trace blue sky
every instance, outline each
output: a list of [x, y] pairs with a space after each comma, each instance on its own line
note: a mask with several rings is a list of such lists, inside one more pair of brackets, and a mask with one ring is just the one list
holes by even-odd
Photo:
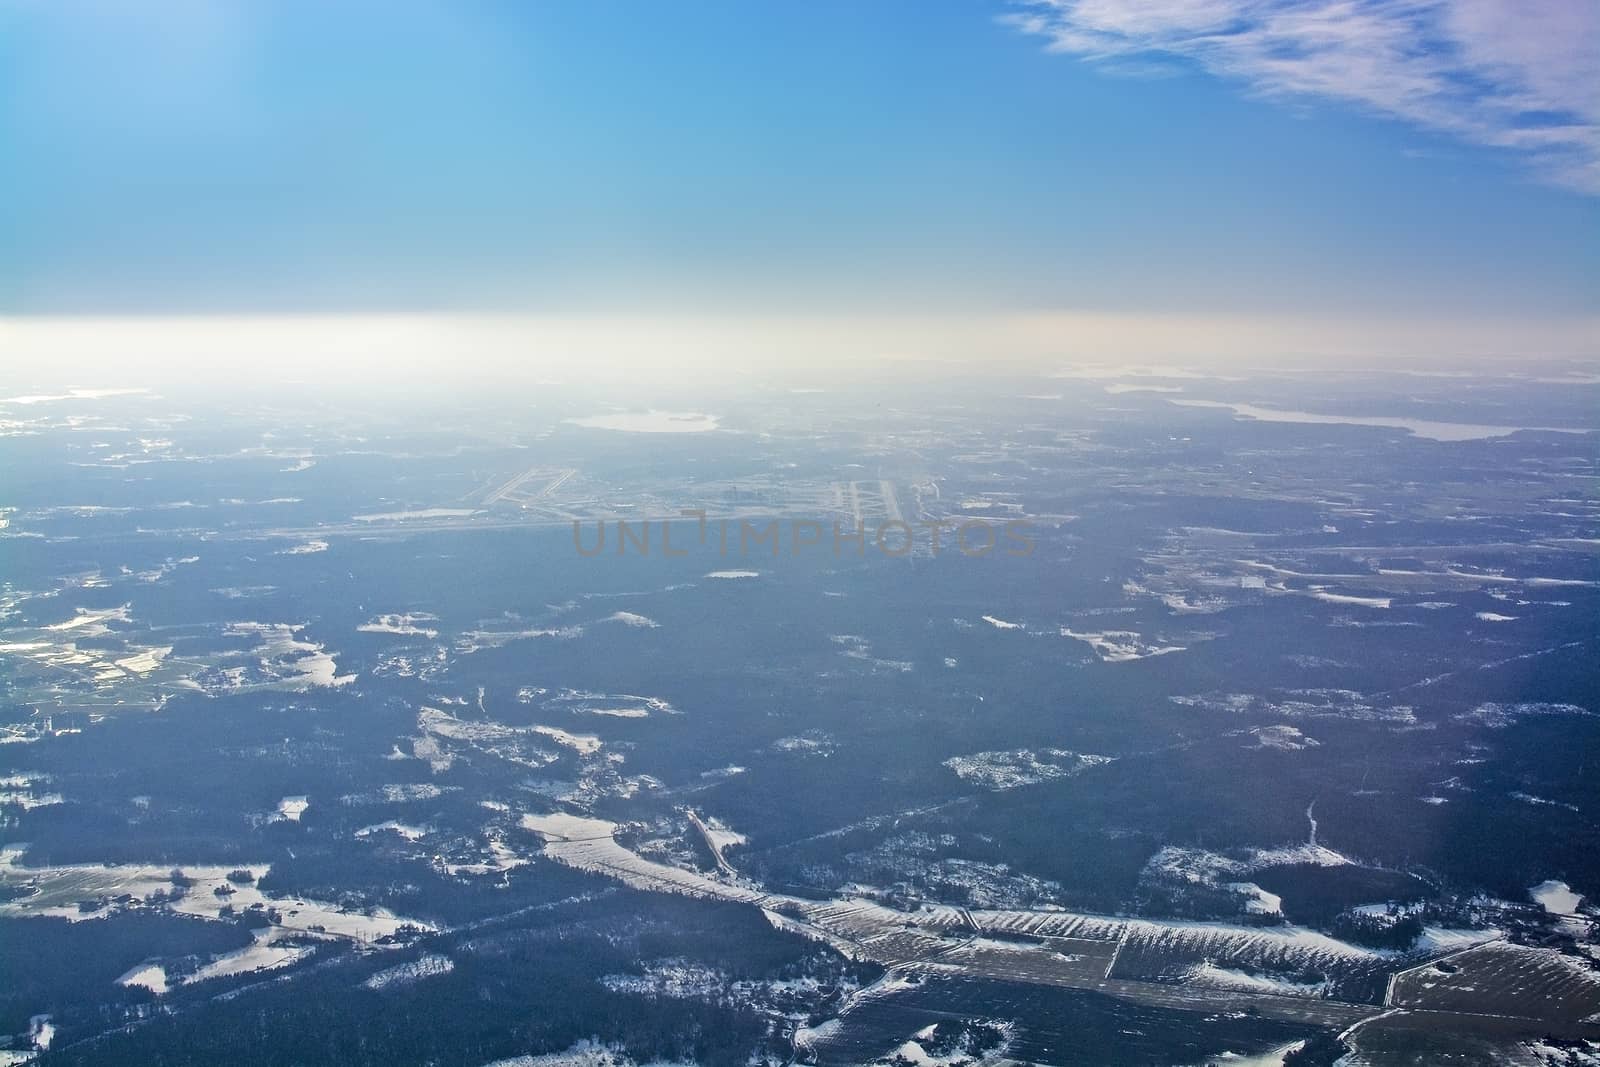
[[501, 311], [548, 313], [883, 314], [1091, 311], [1124, 314], [1593, 317], [1600, 274], [1595, 163], [1595, 6], [1585, 0], [1536, 3], [1508, 24], [1501, 4], [1314, 3], [1293, 9], [1254, 0], [1073, 0], [1020, 6], [971, 0], [768, 3], [455, 2], [94, 3], [0, 0], [0, 314]]

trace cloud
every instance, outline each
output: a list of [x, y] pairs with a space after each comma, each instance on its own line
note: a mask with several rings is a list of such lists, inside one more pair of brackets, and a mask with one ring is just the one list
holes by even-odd
[[1027, 32], [1047, 38], [1049, 49], [1119, 64], [1133, 57], [1178, 57], [1269, 97], [1337, 101], [1473, 143], [1517, 152], [1545, 181], [1600, 195], [1600, 3], [1590, 0], [1024, 0], [1024, 10], [1006, 20]]

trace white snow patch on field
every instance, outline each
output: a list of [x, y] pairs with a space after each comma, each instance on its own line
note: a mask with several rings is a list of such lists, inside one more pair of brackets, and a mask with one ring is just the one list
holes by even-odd
[[1283, 1067], [1289, 1054], [1303, 1049], [1307, 1043], [1303, 1039], [1280, 1046], [1258, 1055], [1250, 1055], [1228, 1052], [1207, 1062], [1207, 1067]]
[[1589, 716], [1593, 714], [1586, 709], [1573, 704], [1532, 702], [1508, 703], [1485, 702], [1478, 705], [1470, 711], [1455, 715], [1456, 720], [1493, 729], [1505, 728], [1524, 718], [1561, 715], [1578, 716]]
[[1184, 651], [1184, 646], [1152, 644], [1144, 641], [1140, 634], [1130, 631], [1077, 632], [1063, 626], [1060, 630], [1060, 635], [1089, 644], [1103, 662], [1124, 662]]
[[382, 786], [378, 795], [384, 803], [392, 803], [436, 799], [444, 792], [438, 787], [429, 783], [401, 783]]
[[595, 735], [577, 734], [555, 727], [542, 725], [536, 725], [531, 728], [535, 732], [550, 738], [559, 744], [572, 749], [582, 755], [594, 755], [602, 746], [602, 740]]
[[721, 820], [714, 817], [703, 817], [701, 821], [703, 835], [711, 846], [720, 854], [727, 849], [748, 844], [747, 836], [730, 828]]
[[884, 1057], [874, 1062], [874, 1067], [881, 1064], [896, 1067], [971, 1067], [977, 1065], [1004, 1062], [1002, 1055], [1010, 1046], [1013, 1037], [1014, 1025], [1002, 1022], [998, 1027], [1002, 1036], [998, 1047], [983, 1049], [973, 1048], [972, 1031], [963, 1031], [946, 1053], [931, 1052], [927, 1045], [935, 1041], [937, 1034], [937, 1023], [923, 1028]]
[[575, 1044], [563, 1052], [512, 1057], [495, 1061], [485, 1067], [635, 1067], [634, 1061], [619, 1049], [584, 1040]]
[[45, 626], [41, 628], [51, 632], [86, 631], [80, 636], [102, 636], [110, 631], [105, 624], [109, 622], [131, 622], [130, 614], [131, 604], [125, 604], [118, 607], [94, 610], [77, 608], [73, 617], [65, 621]]
[[277, 806], [276, 813], [274, 817], [276, 821], [284, 821], [299, 822], [303, 814], [309, 807], [309, 798], [305, 795], [284, 796]]
[[1320, 997], [1327, 992], [1327, 982], [1306, 983], [1280, 976], [1253, 973], [1204, 963], [1191, 970], [1188, 979], [1197, 986], [1235, 990], [1252, 993], [1285, 996]]
[[658, 996], [679, 999], [709, 998], [717, 994], [729, 983], [727, 977], [718, 971], [686, 961], [668, 961], [647, 967], [642, 975], [615, 974], [603, 976], [597, 981], [608, 990], [642, 996]]
[[1269, 892], [1252, 882], [1234, 882], [1225, 884], [1224, 888], [1243, 894], [1247, 897], [1246, 911], [1252, 914], [1281, 914], [1282, 897]]
[[1250, 732], [1256, 739], [1255, 748], [1266, 748], [1293, 751], [1319, 746], [1320, 742], [1303, 734], [1298, 728], [1284, 723], [1253, 728]]
[[421, 623], [437, 621], [437, 617], [424, 611], [414, 613], [384, 614], [366, 623], [360, 624], [356, 628], [359, 632], [422, 636], [430, 639], [438, 636], [438, 629], [417, 625]]
[[1415, 709], [1408, 705], [1377, 705], [1359, 692], [1344, 689], [1316, 688], [1284, 690], [1273, 696], [1244, 693], [1213, 692], [1195, 695], [1173, 695], [1168, 700], [1177, 705], [1236, 714], [1273, 715], [1288, 718], [1339, 718], [1357, 721], [1383, 722], [1401, 726], [1416, 725]]
[[659, 624], [653, 620], [643, 615], [625, 611], [617, 611], [602, 621], [620, 623], [630, 627], [651, 629], [658, 628]]
[[1503, 932], [1498, 929], [1467, 929], [1426, 926], [1411, 947], [1409, 952], [1428, 955], [1452, 952], [1476, 946], [1503, 937]]
[[[404, 927], [431, 931], [429, 923], [402, 918], [381, 907], [349, 912], [336, 905], [293, 897], [268, 897], [257, 886], [269, 868], [264, 865], [244, 867], [251, 879], [234, 883], [227, 876], [240, 868], [220, 867], [185, 867], [176, 881], [171, 866], [89, 865], [34, 868], [16, 867], [17, 850], [0, 853], [0, 885], [28, 885], [33, 892], [0, 906], [0, 915], [61, 917], [73, 922], [87, 921], [130, 908], [158, 907], [171, 912], [212, 920], [237, 921], [238, 915], [258, 915], [265, 925], [270, 910], [275, 924], [255, 929], [250, 946], [218, 956], [182, 981], [186, 983], [283, 967], [298, 961], [323, 941], [344, 940], [375, 946], [395, 944]], [[162, 966], [149, 961], [125, 973], [118, 981], [164, 993], [173, 983]]]
[[1201, 849], [1167, 846], [1158, 851], [1146, 864], [1140, 880], [1220, 887], [1246, 896], [1245, 911], [1266, 915], [1281, 909], [1281, 898], [1258, 887], [1250, 878], [1257, 872], [1275, 867], [1297, 865], [1340, 866], [1352, 863], [1347, 857], [1323, 846], [1304, 844], [1268, 849], [1253, 849], [1236, 858]]
[[298, 635], [305, 625], [250, 622], [228, 623], [226, 635], [232, 637], [253, 637], [261, 643], [245, 655], [257, 657], [260, 674], [259, 680], [252, 678], [243, 667], [223, 674], [222, 690], [242, 690], [258, 684], [266, 687], [302, 690], [314, 687], [340, 687], [355, 681], [356, 674], [338, 675], [335, 656], [318, 643], [299, 639]]
[[854, 634], [834, 634], [829, 636], [831, 642], [840, 648], [842, 655], [866, 663], [875, 671], [891, 671], [907, 673], [914, 669], [914, 664], [909, 661], [883, 659], [873, 655], [870, 642], [864, 637]]
[[127, 672], [135, 674], [147, 674], [157, 669], [172, 650], [171, 646], [144, 649], [134, 655], [113, 661], [115, 666]]
[[773, 751], [792, 754], [813, 755], [827, 757], [835, 751], [836, 743], [832, 736], [819, 731], [813, 731], [806, 734], [785, 737], [773, 742], [770, 747]]
[[1529, 889], [1529, 897], [1551, 915], [1564, 916], [1576, 914], [1578, 908], [1583, 900], [1583, 896], [1572, 891], [1567, 883], [1554, 880], [1547, 880]]
[[1063, 777], [1091, 767], [1111, 762], [1111, 757], [1082, 754], [1060, 749], [1033, 750], [1020, 749], [1004, 751], [987, 751], [947, 759], [943, 763], [961, 779], [998, 792]]
[[38, 792], [28, 788], [20, 789], [0, 789], [0, 807], [13, 806], [28, 810], [62, 804], [66, 801], [62, 794], [53, 792]]
[[1313, 590], [1311, 595], [1316, 599], [1333, 604], [1368, 607], [1378, 609], [1387, 609], [1391, 607], [1392, 599], [1388, 597], [1365, 597], [1332, 593], [1320, 588]]
[[436, 954], [426, 954], [413, 961], [406, 962], [377, 972], [370, 976], [362, 983], [365, 988], [376, 990], [405, 986], [426, 978], [450, 973], [454, 968], [454, 962], [447, 956]]
[[424, 706], [418, 713], [418, 726], [423, 733], [412, 741], [412, 753], [417, 758], [427, 760], [436, 774], [449, 770], [456, 758], [451, 743], [458, 743], [515, 763], [535, 768], [545, 767], [559, 758], [555, 753], [538, 747], [532, 739], [549, 733], [555, 728], [534, 726], [512, 726], [493, 720], [461, 719], [437, 708]]
[[1520, 791], [1513, 791], [1508, 795], [1514, 799], [1536, 806], [1557, 807], [1578, 814], [1580, 810], [1576, 805], [1539, 796]]
[[[1401, 951], [1363, 948], [1308, 929], [1291, 926], [1259, 927], [1217, 922], [1135, 919], [1048, 910], [972, 910], [964, 921], [980, 930], [1120, 943], [1122, 958], [1170, 961], [1180, 969], [1162, 969], [1172, 980], [1203, 978], [1225, 993], [1320, 996], [1323, 983], [1388, 960], [1410, 959], [1494, 940], [1499, 932], [1432, 930], [1412, 949]], [[906, 912], [855, 896], [819, 901], [776, 895], [742, 879], [717, 877], [648, 860], [619, 844], [612, 835], [616, 825], [605, 820], [555, 813], [523, 816], [522, 825], [544, 837], [544, 854], [568, 866], [614, 878], [633, 888], [760, 906], [772, 924], [825, 941], [853, 958], [875, 959], [873, 945], [886, 934], [918, 943], [933, 953], [949, 947], [947, 930], [964, 922], [953, 908]], [[801, 1051], [825, 1043], [840, 1024], [831, 1020], [799, 1031], [796, 1042]], [[995, 942], [1021, 958], [1055, 950], [1006, 940]], [[849, 998], [853, 1002], [873, 996], [880, 983]]]
[[255, 940], [250, 946], [219, 956], [184, 980], [185, 984], [195, 983], [215, 978], [278, 969], [292, 964], [312, 951], [316, 945], [310, 941], [288, 942], [289, 936], [276, 927], [267, 927], [252, 932]]
[[522, 816], [520, 825], [548, 841], [562, 841], [611, 840], [616, 824], [606, 820], [583, 817], [560, 812], [539, 815], [531, 814]]
[[363, 838], [386, 832], [393, 832], [408, 841], [415, 842], [426, 836], [429, 831], [427, 827], [410, 825], [394, 820], [388, 820], [383, 822], [366, 826], [355, 831], [355, 836]]
[[519, 629], [479, 629], [470, 631], [457, 638], [455, 647], [458, 654], [467, 655], [486, 649], [499, 648], [516, 641], [544, 638], [551, 638], [564, 641], [583, 637], [585, 630], [582, 625], [569, 625], [560, 627], [527, 627]]
[[115, 984], [126, 987], [142, 987], [157, 995], [165, 994], [168, 990], [168, 977], [164, 968], [160, 963], [149, 962], [137, 965], [118, 978]]
[[477, 509], [441, 508], [427, 508], [412, 510], [356, 515], [352, 517], [354, 521], [368, 523], [419, 520], [462, 517], [469, 516], [477, 513]]
[[831, 1018], [814, 1025], [799, 1027], [794, 1031], [793, 1042], [796, 1048], [808, 1052], [813, 1051], [818, 1043], [834, 1036], [844, 1026], [840, 1018]]
[[1267, 849], [1259, 849], [1252, 852], [1251, 865], [1255, 868], [1296, 865], [1314, 865], [1328, 867], [1350, 865], [1355, 861], [1332, 849], [1313, 843]]
[[1532, 1054], [1538, 1058], [1537, 1063], [1542, 1067], [1600, 1067], [1600, 1042], [1585, 1040], [1582, 1048], [1569, 1045], [1559, 1046], [1544, 1040], [1526, 1042], [1524, 1046]]
[[518, 702], [554, 709], [558, 708], [572, 713], [618, 718], [645, 718], [655, 713], [680, 714], [679, 710], [663, 698], [626, 693], [608, 693], [571, 689], [563, 689], [553, 694], [545, 688], [526, 686], [518, 690]]

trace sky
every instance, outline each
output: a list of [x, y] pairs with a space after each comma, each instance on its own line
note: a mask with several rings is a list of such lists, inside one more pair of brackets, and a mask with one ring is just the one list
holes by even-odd
[[923, 326], [943, 319], [1120, 323], [1160, 334], [1188, 321], [1273, 323], [1295, 335], [1359, 327], [1377, 349], [1388, 323], [1414, 347], [1445, 354], [1482, 323], [1532, 354], [1571, 354], [1596, 340], [1600, 239], [1600, 6], [1589, 0], [1158, 0], [689, 2], [170, 0], [157, 4], [0, 0], [0, 337], [19, 337], [14, 324], [91, 317], [518, 316], [606, 321], [823, 319]]

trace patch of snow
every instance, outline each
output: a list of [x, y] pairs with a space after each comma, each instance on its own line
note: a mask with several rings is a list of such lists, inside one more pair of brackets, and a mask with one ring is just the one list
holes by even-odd
[[1088, 768], [1111, 762], [1111, 757], [1082, 754], [1060, 749], [1047, 749], [1036, 752], [1026, 749], [1001, 751], [989, 751], [954, 757], [943, 761], [943, 765], [951, 769], [962, 780], [996, 791], [1001, 791], [1064, 777]]
[[413, 961], [406, 962], [377, 972], [367, 978], [362, 984], [366, 989], [379, 990], [409, 985], [426, 978], [450, 973], [454, 968], [454, 962], [447, 956], [436, 954], [426, 954]]
[[1567, 883], [1554, 880], [1547, 880], [1528, 890], [1531, 899], [1538, 904], [1549, 914], [1559, 916], [1575, 915], [1584, 897], [1572, 891]]
[[52, 1022], [50, 1014], [39, 1014], [31, 1017], [29, 1023], [29, 1040], [37, 1050], [44, 1051], [48, 1049], [54, 1037], [56, 1029]]
[[1298, 728], [1285, 724], [1279, 724], [1253, 728], [1250, 732], [1257, 740], [1253, 747], [1295, 751], [1319, 746], [1320, 742], [1303, 734]]
[[1586, 709], [1573, 704], [1536, 702], [1506, 703], [1485, 702], [1478, 705], [1470, 711], [1455, 715], [1456, 720], [1493, 729], [1505, 728], [1524, 718], [1560, 715], [1581, 716], [1593, 715]]
[[594, 735], [575, 734], [556, 727], [541, 725], [534, 725], [531, 730], [550, 738], [559, 744], [572, 749], [582, 755], [591, 755], [599, 751], [602, 746], [602, 740]]
[[461, 517], [469, 516], [478, 513], [478, 509], [442, 508], [431, 508], [356, 515], [352, 517], [354, 521], [368, 523], [389, 522]]
[[278, 552], [277, 554], [286, 555], [302, 555], [320, 553], [328, 550], [329, 542], [322, 540], [309, 540]]
[[226, 635], [232, 637], [254, 637], [262, 643], [248, 654], [257, 657], [261, 680], [253, 682], [243, 667], [224, 673], [222, 682], [214, 687], [223, 690], [241, 690], [256, 685], [294, 689], [318, 687], [340, 687], [355, 681], [356, 674], [338, 675], [335, 656], [318, 643], [300, 640], [298, 636], [305, 624], [236, 622], [227, 624]]
[[1281, 914], [1282, 906], [1282, 897], [1269, 892], [1252, 882], [1225, 883], [1224, 888], [1240, 893], [1248, 897], [1245, 910], [1252, 914]]
[[126, 987], [142, 987], [159, 996], [168, 992], [168, 977], [163, 966], [154, 962], [139, 964], [125, 973], [116, 980], [116, 984]]
[[1365, 597], [1332, 593], [1320, 588], [1312, 589], [1311, 595], [1316, 599], [1333, 604], [1359, 606], [1380, 609], [1387, 609], [1391, 607], [1392, 599], [1388, 597]]
[[355, 831], [355, 837], [366, 837], [385, 832], [393, 832], [408, 841], [415, 842], [426, 836], [429, 831], [426, 827], [409, 825], [395, 820], [388, 820], [383, 822], [366, 826]]
[[1138, 633], [1130, 631], [1076, 632], [1066, 627], [1060, 629], [1061, 636], [1087, 643], [1104, 662], [1124, 662], [1184, 651], [1184, 646], [1151, 644], [1144, 641]]
[[284, 796], [277, 805], [275, 819], [283, 821], [299, 822], [303, 813], [309, 808], [309, 798], [305, 795]]
[[437, 629], [417, 625], [420, 623], [437, 621], [437, 617], [424, 611], [415, 613], [383, 614], [368, 622], [356, 626], [357, 631], [369, 633], [382, 633], [433, 638], [438, 636]]
[[658, 628], [659, 624], [653, 620], [643, 615], [625, 611], [617, 611], [602, 621], [620, 623], [629, 627], [642, 628]]
[[1326, 981], [1311, 983], [1296, 981], [1292, 978], [1262, 973], [1251, 973], [1204, 963], [1190, 970], [1188, 978], [1194, 985], [1207, 988], [1217, 988], [1250, 993], [1284, 996], [1321, 997], [1327, 993], [1328, 985]]
[[162, 662], [172, 651], [172, 646], [145, 649], [134, 655], [113, 661], [116, 666], [127, 672], [137, 674], [147, 674], [158, 668]]
[[1303, 1039], [1277, 1047], [1264, 1053], [1253, 1055], [1228, 1052], [1208, 1061], [1207, 1067], [1283, 1067], [1289, 1055], [1304, 1048], [1307, 1042]]

